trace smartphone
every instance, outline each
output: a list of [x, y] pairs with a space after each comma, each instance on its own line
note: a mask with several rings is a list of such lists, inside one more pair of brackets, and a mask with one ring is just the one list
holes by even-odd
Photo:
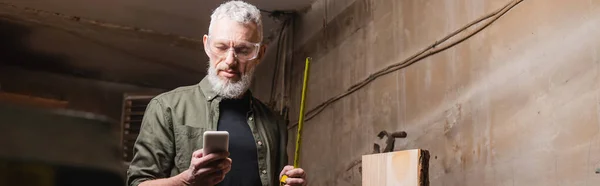
[[203, 135], [203, 154], [206, 155], [212, 153], [224, 152], [228, 151], [229, 143], [229, 133], [226, 131], [205, 131]]

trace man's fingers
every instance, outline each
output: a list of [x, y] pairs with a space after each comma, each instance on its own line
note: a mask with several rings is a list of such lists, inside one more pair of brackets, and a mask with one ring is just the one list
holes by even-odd
[[193, 158], [201, 158], [203, 155], [203, 149], [199, 149], [201, 150], [197, 150], [193, 152], [192, 157]]
[[305, 180], [301, 178], [287, 178], [286, 181], [286, 186], [303, 186], [305, 184]]
[[[198, 177], [201, 177], [215, 184], [221, 182], [224, 178], [227, 173], [231, 170], [231, 162], [232, 162], [230, 158], [220, 160], [212, 162], [203, 167], [196, 167], [197, 171], [195, 171], [194, 175]], [[193, 159], [193, 161], [202, 161], [202, 160], [198, 158], [199, 159]]]
[[304, 170], [300, 168], [298, 168], [290, 170], [285, 173], [288, 177], [295, 178], [303, 178], [305, 174]]
[[224, 159], [228, 157], [229, 156], [229, 152], [223, 152], [219, 153], [212, 153], [205, 155], [202, 156], [204, 157], [200, 157], [207, 160], [208, 161], [213, 161], [219, 159]]
[[294, 169], [294, 166], [288, 165], [284, 167], [283, 170], [283, 171], [287, 171], [286, 172], [290, 170]]
[[[230, 158], [226, 158], [228, 159], [221, 160], [220, 165], [219, 163], [219, 168], [223, 170], [228, 169], [226, 168], [231, 168], [231, 163], [232, 163]], [[229, 172], [228, 170], [227, 172]]]
[[290, 165], [286, 165], [288, 166], [285, 166], [282, 170], [280, 174], [280, 179], [283, 175], [287, 175], [287, 172], [293, 169], [294, 169], [294, 167]]
[[231, 166], [229, 166], [224, 169], [222, 169], [224, 174], [226, 174], [230, 172], [231, 170]]
[[[209, 166], [209, 164], [218, 160], [227, 159], [227, 158], [229, 155], [229, 153], [228, 152], [225, 152], [221, 153], [212, 153], [204, 156], [200, 158], [197, 159], [199, 159], [196, 164], [193, 165], [196, 167], [204, 167]], [[192, 160], [193, 162], [193, 159]]]
[[306, 174], [304, 170], [300, 168], [294, 168], [291, 166], [287, 166], [282, 170], [282, 174], [284, 174], [288, 176], [288, 178], [284, 181], [286, 182], [286, 186], [301, 186], [306, 185], [306, 181], [305, 178]]
[[191, 166], [193, 170], [198, 170], [202, 168], [213, 168], [221, 170], [226, 168], [227, 166], [231, 166], [231, 161], [226, 160], [229, 159], [221, 159], [208, 162], [207, 163], [206, 159], [198, 158], [192, 158], [190, 167]]
[[199, 170], [199, 169], [204, 167], [200, 166], [203, 160], [204, 159], [196, 158], [192, 158], [190, 164], [190, 168], [195, 171]]
[[225, 163], [225, 165], [223, 169], [222, 169], [225, 175], [226, 174], [229, 172], [230, 172], [231, 168], [231, 161], [227, 162], [229, 163]]

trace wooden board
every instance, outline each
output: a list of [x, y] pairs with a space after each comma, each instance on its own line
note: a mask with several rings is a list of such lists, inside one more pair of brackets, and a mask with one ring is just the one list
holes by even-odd
[[429, 156], [427, 151], [418, 149], [409, 150], [385, 153], [368, 155], [362, 156], [362, 186], [428, 186], [428, 177], [427, 173]]
[[0, 92], [0, 104], [5, 103], [10, 104], [14, 104], [23, 106], [27, 106], [39, 108], [67, 108], [68, 104], [68, 102], [66, 101], [37, 97], [26, 95], [16, 94], [14, 93]]

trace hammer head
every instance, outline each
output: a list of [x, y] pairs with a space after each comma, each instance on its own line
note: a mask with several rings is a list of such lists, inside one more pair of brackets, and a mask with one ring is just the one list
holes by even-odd
[[[379, 139], [383, 139], [383, 137], [386, 137], [386, 145], [384, 149], [383, 150], [384, 153], [393, 151], [396, 137], [397, 138], [405, 138], [407, 135], [408, 134], [404, 131], [395, 132], [391, 133], [391, 134], [384, 130], [377, 134]], [[380, 151], [380, 147], [378, 144], [374, 144], [374, 153], [379, 153]]]

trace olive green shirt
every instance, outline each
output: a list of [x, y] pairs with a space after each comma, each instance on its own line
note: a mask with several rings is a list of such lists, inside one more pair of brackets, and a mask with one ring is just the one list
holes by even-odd
[[[203, 148], [203, 132], [208, 131], [216, 131], [219, 118], [219, 103], [223, 98], [217, 95], [208, 81], [205, 77], [199, 84], [180, 88], [159, 95], [152, 99], [146, 108], [139, 135], [134, 145], [133, 156], [127, 174], [127, 185], [136, 186], [142, 182], [148, 180], [171, 177], [189, 169], [192, 152]], [[256, 98], [252, 97], [251, 106], [251, 111], [247, 116], [247, 122], [253, 134], [257, 149], [258, 165], [262, 186], [273, 186], [278, 185], [279, 173], [287, 163], [286, 147], [287, 143], [287, 133], [285, 124], [278, 115], [273, 112]]]

